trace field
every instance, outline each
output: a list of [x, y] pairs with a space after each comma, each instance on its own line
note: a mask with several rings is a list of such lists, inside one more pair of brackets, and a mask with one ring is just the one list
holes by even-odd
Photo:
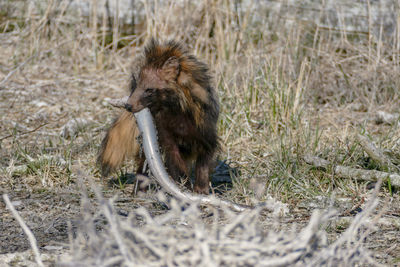
[[[399, 7], [397, 1], [243, 1], [239, 0], [165, 1], [71, 1], [65, 0], [19, 1], [0, 0], [0, 193], [8, 196], [12, 205], [35, 237], [41, 260], [36, 257], [27, 236], [5, 202], [0, 201], [0, 266], [148, 266], [355, 266], [392, 266], [400, 263], [400, 128], [399, 124], [400, 84], [400, 38]], [[130, 75], [135, 66], [135, 60], [150, 37], [181, 41], [195, 55], [210, 66], [221, 105], [218, 131], [223, 147], [217, 158], [223, 166], [226, 187], [216, 196], [238, 203], [256, 206], [264, 201], [288, 208], [273, 212], [259, 208], [238, 214], [227, 209], [179, 203], [160, 193], [161, 189], [154, 185], [146, 192], [136, 192], [132, 172], [135, 162], [127, 161], [120, 171], [105, 178], [101, 177], [96, 161], [99, 146], [107, 129], [120, 111], [109, 104], [110, 100], [127, 96]]]

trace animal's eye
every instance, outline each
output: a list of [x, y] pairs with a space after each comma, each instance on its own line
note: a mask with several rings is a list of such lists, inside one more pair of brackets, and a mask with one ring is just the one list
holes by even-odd
[[153, 88], [147, 88], [144, 93], [146, 96], [152, 95], [155, 91], [155, 89]]
[[143, 97], [149, 98], [147, 97], [152, 97], [154, 96], [154, 92], [157, 90], [153, 88], [146, 88], [148, 89], [144, 90]]

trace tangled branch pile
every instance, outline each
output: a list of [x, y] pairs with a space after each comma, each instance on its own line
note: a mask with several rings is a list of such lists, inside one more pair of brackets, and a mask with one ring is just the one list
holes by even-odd
[[[307, 226], [299, 230], [279, 231], [268, 229], [260, 209], [247, 210], [238, 215], [227, 209], [211, 209], [206, 217], [196, 204], [186, 206], [173, 200], [171, 202], [171, 209], [164, 214], [152, 216], [144, 207], [137, 208], [126, 217], [120, 216], [113, 206], [113, 201], [104, 199], [97, 193], [101, 203], [98, 216], [86, 213], [75, 238], [71, 243], [71, 255], [64, 258], [61, 266], [318, 266], [322, 265], [333, 266], [353, 266], [357, 263], [362, 264], [376, 264], [369, 252], [363, 246], [363, 241], [371, 229], [370, 216], [379, 201], [374, 197], [367, 203], [365, 209], [359, 213], [345, 232], [332, 244], [327, 244], [327, 234], [323, 229], [337, 218], [335, 211], [314, 211]], [[96, 230], [100, 220], [105, 223], [103, 232]]]

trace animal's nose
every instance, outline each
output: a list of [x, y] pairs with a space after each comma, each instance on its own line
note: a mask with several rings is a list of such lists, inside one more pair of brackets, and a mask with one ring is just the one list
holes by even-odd
[[125, 103], [125, 107], [124, 107], [127, 111], [132, 112], [133, 110], [132, 105], [128, 103]]

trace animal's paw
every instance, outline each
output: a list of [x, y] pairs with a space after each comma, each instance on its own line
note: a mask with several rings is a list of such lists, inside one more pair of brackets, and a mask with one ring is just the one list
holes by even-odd
[[207, 186], [201, 186], [195, 185], [193, 189], [195, 193], [208, 195], [209, 193], [209, 188], [208, 184]]

